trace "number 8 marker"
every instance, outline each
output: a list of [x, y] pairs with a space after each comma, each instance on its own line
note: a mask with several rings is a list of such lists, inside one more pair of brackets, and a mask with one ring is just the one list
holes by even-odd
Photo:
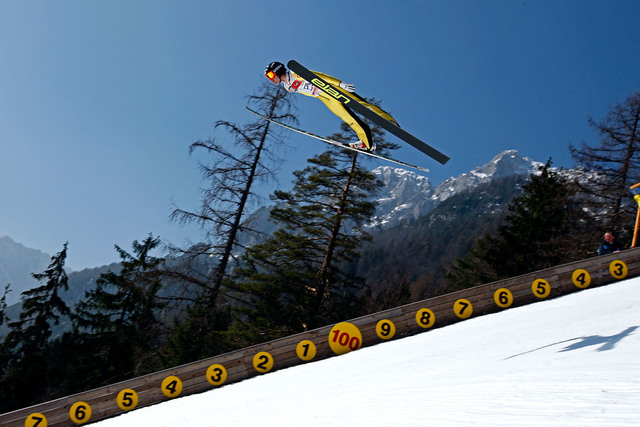
[[435, 316], [434, 312], [430, 309], [426, 308], [421, 308], [416, 314], [415, 318], [418, 325], [423, 328], [428, 328], [432, 327], [435, 323]]

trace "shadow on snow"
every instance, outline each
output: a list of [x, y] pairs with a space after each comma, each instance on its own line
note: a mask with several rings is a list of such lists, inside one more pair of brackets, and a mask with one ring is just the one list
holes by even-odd
[[561, 341], [511, 356], [503, 360], [506, 360], [534, 352], [546, 348], [562, 344], [573, 342], [562, 349], [558, 352], [564, 352], [576, 350], [587, 347], [602, 345], [595, 351], [604, 351], [611, 350], [624, 338], [632, 334], [640, 326], [632, 326], [617, 334], [609, 336], [594, 335], [582, 337]]

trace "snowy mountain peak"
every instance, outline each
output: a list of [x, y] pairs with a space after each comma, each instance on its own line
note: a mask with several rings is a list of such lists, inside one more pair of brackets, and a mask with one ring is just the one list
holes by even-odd
[[432, 198], [438, 203], [447, 199], [455, 194], [469, 189], [475, 187], [480, 184], [496, 179], [516, 175], [528, 175], [537, 171], [543, 164], [522, 156], [515, 150], [506, 150], [496, 156], [489, 162], [457, 177], [452, 177], [447, 179], [437, 186]]
[[427, 177], [404, 169], [385, 166], [380, 166], [371, 172], [385, 184], [380, 192], [383, 196], [377, 200], [376, 215], [369, 226], [392, 226], [403, 221], [418, 218], [432, 210], [434, 206], [430, 199], [435, 189]]
[[384, 183], [375, 216], [369, 226], [391, 227], [427, 214], [441, 202], [454, 195], [495, 179], [516, 175], [528, 175], [537, 171], [543, 164], [521, 156], [517, 150], [507, 150], [500, 153], [487, 163], [457, 177], [448, 178], [435, 188], [427, 177], [404, 169], [387, 166], [382, 166], [371, 171]]
[[470, 172], [482, 175], [486, 174], [494, 178], [501, 178], [499, 177], [521, 174], [530, 174], [537, 171], [538, 167], [545, 165], [542, 163], [533, 161], [529, 158], [523, 157], [515, 150], [506, 150], [495, 157], [489, 162], [481, 167], [474, 169]]
[[385, 192], [390, 189], [391, 197], [401, 196], [408, 192], [407, 196], [412, 196], [416, 191], [425, 194], [434, 192], [434, 188], [429, 179], [422, 175], [400, 168], [395, 168], [387, 166], [380, 166], [371, 172], [384, 183]]

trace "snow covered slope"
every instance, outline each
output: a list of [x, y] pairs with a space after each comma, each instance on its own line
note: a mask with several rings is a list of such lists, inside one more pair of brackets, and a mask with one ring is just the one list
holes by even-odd
[[618, 426], [638, 425], [640, 412], [640, 277], [550, 300], [473, 319], [411, 337], [365, 348], [349, 354], [276, 372], [211, 391], [144, 408], [94, 424], [99, 427], [154, 426], [442, 426]]

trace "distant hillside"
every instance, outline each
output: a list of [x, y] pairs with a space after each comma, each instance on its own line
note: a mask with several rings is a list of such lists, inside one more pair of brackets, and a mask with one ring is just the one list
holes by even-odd
[[20, 300], [20, 293], [35, 286], [39, 283], [30, 275], [33, 273], [41, 273], [49, 264], [50, 260], [50, 256], [38, 250], [28, 248], [21, 244], [16, 242], [7, 236], [0, 236], [0, 292], [2, 292], [7, 284], [11, 284], [11, 291], [7, 297], [7, 304], [14, 304]]
[[[71, 308], [85, 296], [85, 292], [95, 287], [95, 281], [99, 278], [101, 274], [109, 271], [120, 272], [121, 266], [117, 262], [113, 264], [96, 268], [87, 269], [77, 272], [72, 272], [68, 273], [69, 282], [68, 280], [69, 287], [68, 291], [62, 292], [61, 296], [67, 305]], [[7, 314], [11, 321], [17, 320], [20, 314], [22, 306], [19, 300], [21, 294], [17, 294], [18, 300], [7, 308]], [[67, 319], [62, 319], [61, 324], [54, 328], [55, 331], [63, 330], [67, 325]], [[5, 324], [0, 327], [0, 336], [3, 336], [8, 330]], [[44, 267], [36, 272], [42, 272], [51, 262], [49, 257]], [[34, 288], [43, 284], [34, 280]]]
[[386, 229], [382, 228], [370, 230], [373, 240], [363, 246], [360, 259], [355, 267], [357, 274], [365, 278], [375, 294], [404, 284], [409, 286], [413, 299], [430, 297], [441, 291], [444, 285], [444, 269], [451, 265], [457, 258], [466, 254], [476, 240], [485, 233], [491, 233], [496, 231], [507, 212], [508, 203], [515, 197], [521, 194], [521, 187], [529, 175], [518, 174], [495, 179], [456, 193], [440, 203], [430, 213], [415, 220]]

